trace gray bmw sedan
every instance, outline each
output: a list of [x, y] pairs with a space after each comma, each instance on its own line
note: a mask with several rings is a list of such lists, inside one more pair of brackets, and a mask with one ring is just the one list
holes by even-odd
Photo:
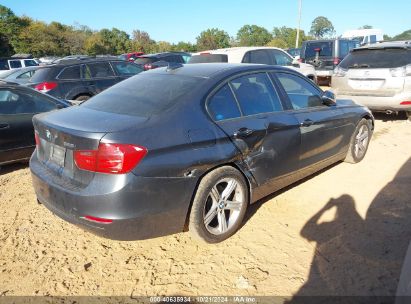
[[121, 240], [133, 240], [149, 238], [183, 231], [187, 227], [194, 236], [208, 243], [220, 242], [234, 234], [240, 227], [248, 206], [261, 198], [334, 163], [343, 160], [353, 163], [361, 161], [365, 156], [374, 126], [374, 118], [369, 110], [348, 100], [336, 101], [332, 92], [324, 92], [311, 81], [298, 72], [282, 67], [248, 64], [221, 64], [174, 65], [139, 74], [112, 87], [79, 106], [51, 113], [37, 115], [33, 118], [36, 140], [36, 149], [30, 161], [33, 183], [38, 201], [60, 217], [104, 237]]

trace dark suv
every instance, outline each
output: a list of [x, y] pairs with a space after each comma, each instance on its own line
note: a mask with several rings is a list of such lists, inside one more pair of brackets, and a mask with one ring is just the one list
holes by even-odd
[[139, 65], [121, 60], [117, 58], [85, 58], [79, 59], [62, 60], [55, 64], [38, 69], [27, 85], [31, 86], [37, 90], [61, 99], [82, 101], [86, 100], [107, 88], [127, 78], [143, 71]]
[[166, 66], [170, 63], [178, 63], [182, 64], [186, 63], [191, 56], [191, 54], [183, 52], [162, 52], [164, 53], [150, 54], [137, 57], [134, 62], [143, 66], [144, 70], [149, 70], [157, 68]]
[[300, 57], [300, 61], [313, 65], [316, 69], [317, 81], [320, 83], [325, 81], [328, 86], [331, 81], [331, 77], [334, 69], [352, 49], [358, 47], [360, 43], [356, 40], [344, 39], [331, 39], [327, 40], [311, 40], [303, 42]]

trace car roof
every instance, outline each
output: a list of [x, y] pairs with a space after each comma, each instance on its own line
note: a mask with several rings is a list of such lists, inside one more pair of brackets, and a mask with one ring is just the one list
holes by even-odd
[[382, 42], [369, 45], [367, 45], [354, 49], [355, 52], [355, 50], [372, 49], [379, 49], [392, 48], [396, 48], [411, 49], [411, 41], [392, 41], [390, 42]]
[[250, 46], [252, 47], [239, 47], [225, 48], [212, 50], [208, 50], [199, 52], [192, 54], [193, 56], [197, 55], [206, 54], [225, 54], [229, 57], [227, 61], [234, 63], [241, 63], [243, 59], [245, 54], [250, 51], [271, 49], [272, 50], [278, 50], [283, 52], [287, 54], [288, 55], [284, 50], [276, 47], [254, 46]]
[[0, 60], [34, 60], [34, 58], [18, 57], [0, 57]]
[[125, 61], [117, 57], [111, 56], [113, 57], [95, 57], [97, 58], [92, 57], [88, 57], [71, 59], [62, 59], [55, 63], [48, 65], [42, 67], [48, 68], [46, 67], [62, 66], [73, 65], [77, 64], [90, 63], [102, 62], [111, 61]]
[[179, 52], [164, 52], [160, 53], [146, 54], [145, 54], [138, 57], [144, 58], [159, 57], [163, 57], [171, 55], [180, 55], [183, 53]]
[[228, 73], [245, 72], [255, 70], [264, 70], [293, 71], [293, 70], [280, 66], [274, 66], [259, 64], [230, 63], [200, 63], [196, 64], [188, 64], [180, 65], [176, 68], [160, 68], [148, 71], [143, 73], [173, 74], [177, 75], [186, 76], [206, 78], [211, 78], [217, 74]]

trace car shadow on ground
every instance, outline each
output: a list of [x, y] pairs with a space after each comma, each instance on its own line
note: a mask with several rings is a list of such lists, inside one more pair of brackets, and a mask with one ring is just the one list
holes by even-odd
[[[373, 200], [364, 219], [356, 211], [354, 198], [349, 195], [343, 195], [336, 199], [332, 199], [316, 214], [307, 222], [301, 231], [301, 235], [309, 241], [316, 243], [315, 253], [309, 275], [306, 282], [288, 303], [308, 303], [319, 299], [312, 296], [369, 296], [373, 298], [362, 298], [363, 303], [393, 303], [400, 277], [402, 267], [411, 238], [411, 157], [399, 171], [393, 180], [384, 187]], [[322, 215], [331, 208], [336, 208], [336, 215], [334, 220], [329, 222], [319, 222]], [[380, 296], [389, 298], [375, 298]], [[345, 302], [350, 300], [344, 297]]]
[[3, 175], [22, 169], [28, 168], [28, 162], [24, 162], [22, 163], [16, 163], [5, 165], [0, 166], [0, 176]]
[[247, 223], [266, 202], [268, 202], [283, 193], [299, 185], [304, 183], [309, 180], [339, 165], [342, 162], [337, 162], [317, 172], [313, 173], [313, 174], [298, 181], [265, 197], [250, 205], [249, 205], [240, 229]]

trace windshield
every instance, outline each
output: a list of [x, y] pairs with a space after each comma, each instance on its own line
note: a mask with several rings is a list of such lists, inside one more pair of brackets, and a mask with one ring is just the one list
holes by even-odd
[[156, 61], [156, 59], [155, 58], [139, 57], [140, 58], [136, 58], [134, 62], [137, 64], [143, 65], [151, 63]]
[[169, 108], [177, 102], [179, 98], [193, 91], [205, 79], [178, 75], [158, 74], [150, 74], [142, 73], [118, 84], [97, 95], [88, 101], [82, 104], [82, 106], [100, 111], [114, 113], [146, 117], [159, 113]]
[[30, 81], [34, 83], [37, 82], [42, 82], [46, 79], [48, 74], [51, 69], [52, 68], [39, 68], [34, 74], [31, 78]]
[[394, 68], [401, 67], [406, 65], [411, 64], [411, 50], [402, 49], [396, 48], [390, 49], [365, 49], [357, 50], [352, 52], [340, 63], [340, 67], [344, 69], [353, 68]]
[[312, 58], [316, 57], [317, 50], [319, 50], [319, 56], [322, 57], [332, 57], [333, 55], [333, 41], [322, 41], [324, 42], [318, 41], [320, 42], [311, 42], [306, 44], [305, 53], [304, 51], [305, 58]]

